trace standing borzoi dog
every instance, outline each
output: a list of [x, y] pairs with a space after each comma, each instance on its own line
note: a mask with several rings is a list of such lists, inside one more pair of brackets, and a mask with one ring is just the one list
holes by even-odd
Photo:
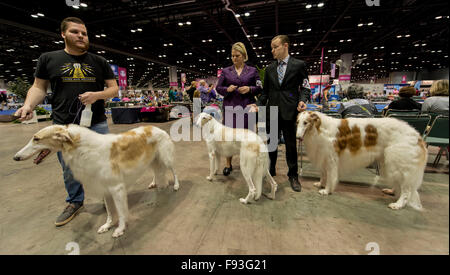
[[[35, 161], [36, 165], [52, 152], [62, 151], [64, 160], [73, 172], [75, 178], [86, 185], [97, 185], [106, 194], [111, 195], [118, 213], [119, 223], [112, 236], [117, 237], [123, 235], [128, 219], [128, 206], [126, 184], [133, 183], [146, 171], [150, 168], [154, 173], [154, 178], [149, 188], [156, 187], [156, 183], [161, 184], [167, 184], [166, 170], [170, 169], [174, 177], [174, 190], [178, 190], [179, 183], [173, 167], [174, 146], [168, 134], [159, 128], [150, 126], [136, 128], [121, 134], [112, 134], [102, 135], [86, 128], [71, 124], [67, 126], [55, 125], [49, 126], [38, 131], [24, 148], [14, 155], [14, 160], [20, 161], [25, 160], [40, 152]], [[99, 234], [108, 231], [113, 225], [111, 209], [105, 200], [107, 215], [107, 222], [97, 230]]]
[[393, 184], [395, 188], [400, 194], [397, 202], [389, 204], [390, 209], [402, 209], [406, 204], [418, 210], [423, 209], [420, 200], [417, 190], [421, 186], [425, 167], [427, 162], [427, 151], [426, 146], [419, 133], [405, 122], [391, 118], [359, 118], [337, 119], [315, 112], [306, 111], [299, 114], [297, 121], [297, 137], [304, 140], [309, 158], [315, 166], [321, 169], [321, 175], [320, 182], [313, 184], [318, 187], [325, 187], [318, 192], [323, 195], [332, 194], [339, 180], [339, 174], [366, 167], [375, 161], [379, 163], [381, 178], [384, 182]]
[[258, 200], [262, 192], [262, 183], [265, 176], [269, 177], [271, 185], [271, 194], [265, 194], [269, 199], [274, 199], [277, 185], [269, 172], [269, 158], [265, 143], [262, 140], [257, 134], [252, 131], [245, 129], [236, 129], [224, 126], [207, 113], [201, 113], [198, 117], [196, 123], [197, 127], [202, 127], [204, 136], [206, 140], [208, 150], [210, 165], [210, 175], [206, 178], [211, 181], [218, 171], [221, 157], [228, 157], [240, 155], [240, 168], [249, 188], [249, 192], [246, 198], [240, 198], [240, 202], [244, 204], [248, 203], [250, 199]]

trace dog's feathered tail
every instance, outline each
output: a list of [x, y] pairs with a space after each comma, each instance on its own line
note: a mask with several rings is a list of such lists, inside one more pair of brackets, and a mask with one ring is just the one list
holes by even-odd
[[157, 181], [158, 177], [162, 182], [167, 183], [166, 170], [169, 169], [172, 173], [174, 177], [174, 190], [178, 190], [179, 186], [179, 182], [174, 169], [174, 163], [173, 157], [175, 154], [175, 147], [173, 142], [170, 137], [165, 131], [161, 131], [165, 133], [161, 136], [164, 136], [160, 139], [154, 162], [155, 160], [156, 162], [154, 171]]

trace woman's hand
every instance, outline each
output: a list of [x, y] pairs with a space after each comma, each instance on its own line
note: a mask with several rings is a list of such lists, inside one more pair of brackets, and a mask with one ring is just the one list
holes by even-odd
[[249, 104], [245, 107], [250, 107], [249, 112], [249, 113], [258, 112], [259, 110], [257, 105], [255, 104]]
[[234, 85], [231, 85], [227, 88], [227, 92], [232, 92], [238, 87]]
[[250, 87], [246, 86], [243, 86], [238, 89], [239, 93], [244, 94], [248, 93], [250, 91]]

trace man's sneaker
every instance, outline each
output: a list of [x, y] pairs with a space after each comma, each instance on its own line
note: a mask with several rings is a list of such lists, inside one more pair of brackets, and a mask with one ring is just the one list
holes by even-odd
[[78, 203], [74, 202], [76, 203], [71, 203], [67, 205], [63, 212], [57, 219], [55, 223], [56, 226], [60, 226], [64, 225], [72, 220], [78, 212], [82, 209], [83, 205], [82, 203]]

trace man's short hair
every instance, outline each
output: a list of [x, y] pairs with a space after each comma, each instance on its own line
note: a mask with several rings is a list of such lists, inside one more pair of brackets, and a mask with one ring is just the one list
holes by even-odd
[[362, 98], [364, 97], [364, 90], [362, 86], [354, 85], [352, 85], [348, 87], [347, 92], [347, 96], [349, 99]]
[[280, 41], [282, 44], [287, 43], [289, 46], [290, 42], [289, 37], [286, 35], [279, 35], [275, 36], [272, 40], [273, 41], [277, 39], [280, 39]]
[[68, 17], [62, 20], [60, 28], [61, 28], [61, 32], [65, 32], [67, 29], [69, 21], [70, 22], [85, 25], [85, 24], [80, 18], [74, 17]]
[[411, 97], [415, 95], [416, 93], [416, 89], [414, 87], [410, 86], [403, 86], [399, 91], [399, 96], [402, 97]]

